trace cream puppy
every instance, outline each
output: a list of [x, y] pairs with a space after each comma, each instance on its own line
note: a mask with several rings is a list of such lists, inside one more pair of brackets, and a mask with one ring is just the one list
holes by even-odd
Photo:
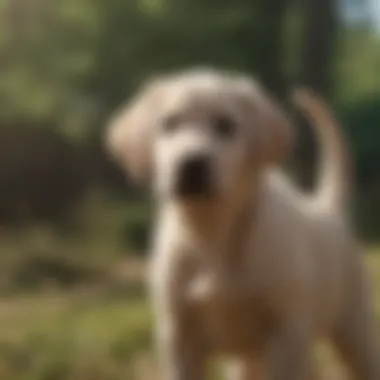
[[314, 194], [302, 194], [276, 166], [288, 155], [293, 143], [293, 129], [285, 115], [253, 80], [244, 76], [207, 69], [198, 69], [162, 77], [148, 84], [132, 103], [115, 115], [108, 130], [107, 141], [111, 152], [121, 165], [139, 181], [150, 181], [159, 206], [151, 265], [151, 291], [157, 319], [157, 336], [165, 380], [204, 380], [208, 359], [219, 354], [235, 360], [228, 372], [231, 379], [304, 380], [314, 377], [311, 351], [315, 342], [323, 338], [329, 338], [351, 370], [356, 380], [380, 380], [379, 364], [369, 291], [361, 253], [345, 215], [349, 184], [349, 167], [346, 147], [338, 127], [326, 105], [312, 95], [302, 91], [295, 100], [314, 119], [322, 149], [320, 181]]

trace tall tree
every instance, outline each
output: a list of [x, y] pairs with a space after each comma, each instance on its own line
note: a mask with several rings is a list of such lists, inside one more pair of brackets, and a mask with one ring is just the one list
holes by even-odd
[[[301, 53], [300, 82], [304, 85], [316, 91], [327, 99], [330, 97], [332, 88], [332, 74], [334, 63], [335, 42], [337, 33], [337, 0], [304, 0], [301, 2], [303, 21], [303, 30], [301, 34]], [[312, 166], [315, 162], [315, 145], [313, 137], [308, 128], [302, 128], [300, 132], [300, 141], [298, 155], [300, 159], [297, 160], [299, 169], [300, 178], [304, 185], [311, 186], [314, 171]]]
[[301, 70], [301, 77], [302, 83], [314, 89], [327, 98], [330, 94], [332, 82], [331, 78], [333, 65], [337, 20], [337, 7], [336, 0], [303, 0], [304, 29], [302, 34], [303, 38], [301, 44], [301, 59], [302, 63]]
[[260, 47], [260, 58], [259, 63], [262, 79], [268, 89], [280, 98], [285, 98], [286, 88], [286, 81], [284, 73], [284, 63], [285, 33], [284, 34], [286, 12], [290, 1], [284, 0], [262, 0], [258, 3], [259, 13], [262, 14], [259, 33]]

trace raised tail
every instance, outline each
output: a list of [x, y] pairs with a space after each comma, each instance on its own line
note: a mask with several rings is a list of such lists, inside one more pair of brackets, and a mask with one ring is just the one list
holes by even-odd
[[312, 92], [308, 90], [300, 89], [295, 92], [293, 99], [297, 106], [301, 108], [310, 120], [320, 140], [321, 152], [320, 156], [321, 160], [318, 183], [316, 193], [317, 199], [323, 207], [334, 209], [341, 209], [345, 207], [349, 197], [351, 184], [351, 162], [344, 136], [341, 132], [341, 128], [332, 111], [325, 102]]

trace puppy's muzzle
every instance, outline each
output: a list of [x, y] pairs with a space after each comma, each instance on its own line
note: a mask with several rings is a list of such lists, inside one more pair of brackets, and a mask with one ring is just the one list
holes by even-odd
[[187, 157], [183, 160], [179, 166], [175, 190], [176, 195], [183, 197], [206, 197], [212, 195], [211, 161], [207, 156], [198, 154]]

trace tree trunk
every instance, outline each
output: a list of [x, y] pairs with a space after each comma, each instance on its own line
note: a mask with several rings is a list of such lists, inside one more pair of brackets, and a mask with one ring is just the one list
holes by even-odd
[[[332, 78], [337, 19], [337, 4], [336, 0], [302, 0], [303, 19], [304, 23], [302, 34], [301, 49], [301, 58], [300, 81], [302, 85], [312, 89], [327, 99], [331, 96]], [[313, 182], [312, 180], [315, 176], [315, 166], [316, 146], [314, 137], [309, 128], [305, 127], [306, 121], [301, 121], [300, 141], [296, 163], [301, 181], [306, 187], [310, 187]]]
[[269, 90], [274, 95], [281, 100], [285, 100], [286, 90], [286, 82], [284, 72], [284, 64], [285, 56], [284, 52], [285, 42], [284, 38], [285, 16], [289, 1], [285, 0], [262, 0], [258, 5], [260, 14], [262, 18], [261, 29], [260, 33], [263, 37], [260, 52], [260, 58], [261, 80]]

